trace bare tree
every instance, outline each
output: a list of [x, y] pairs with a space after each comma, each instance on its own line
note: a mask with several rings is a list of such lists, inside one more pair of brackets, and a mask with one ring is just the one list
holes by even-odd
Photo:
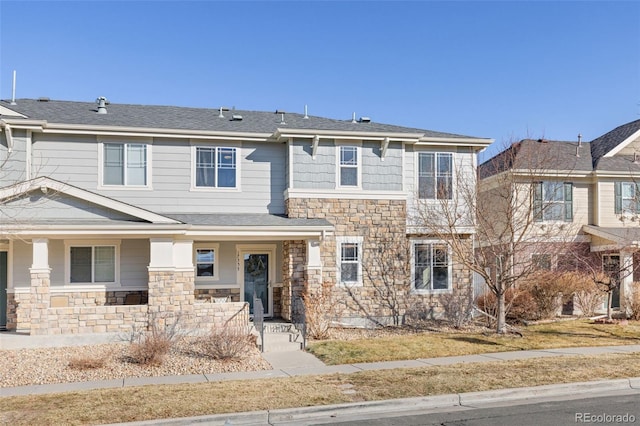
[[[471, 160], [455, 163], [452, 183], [444, 176], [440, 179], [437, 168], [420, 181], [414, 211], [416, 224], [427, 234], [448, 243], [456, 260], [480, 276], [497, 299], [496, 332], [503, 333], [507, 332], [506, 313], [508, 309], [505, 294], [519, 283], [540, 269], [540, 253], [551, 260], [571, 249], [571, 242], [579, 229], [573, 220], [572, 199], [572, 187], [567, 178], [571, 169], [554, 163], [554, 148], [543, 141], [525, 140], [514, 144], [478, 168]], [[425, 199], [420, 192], [422, 185], [436, 185], [436, 195]], [[475, 247], [470, 249], [469, 240], [472, 236]]]

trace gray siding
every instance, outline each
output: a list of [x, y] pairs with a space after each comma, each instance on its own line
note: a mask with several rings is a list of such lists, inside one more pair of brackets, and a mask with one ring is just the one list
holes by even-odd
[[[14, 240], [13, 245], [12, 259], [13, 267], [13, 281], [14, 287], [29, 287], [31, 284], [30, 269], [33, 262], [32, 246], [29, 242], [20, 240]], [[49, 265], [51, 269], [51, 277], [50, 275], [51, 286], [60, 286], [64, 285], [64, 244], [62, 240], [49, 240]]]
[[13, 131], [13, 149], [9, 153], [8, 144], [5, 132], [0, 133], [0, 187], [11, 185], [25, 179], [26, 159], [26, 146], [27, 144], [26, 131]]
[[402, 191], [402, 172], [403, 168], [402, 143], [390, 143], [387, 150], [384, 160], [382, 160], [381, 142], [377, 141], [367, 141], [362, 144], [362, 189], [367, 190], [396, 191]]
[[321, 140], [318, 145], [315, 160], [312, 155], [311, 141], [307, 139], [305, 140], [294, 140], [293, 145], [293, 187], [297, 189], [335, 189], [336, 185], [336, 149], [333, 141]]
[[148, 287], [148, 266], [150, 262], [150, 247], [149, 240], [142, 240], [144, 239], [134, 240], [127, 239], [121, 241], [120, 252], [120, 282], [123, 287]]
[[243, 212], [284, 214], [284, 191], [286, 187], [286, 148], [284, 144], [245, 142], [212, 142], [207, 146], [229, 146], [238, 148], [237, 160], [239, 168], [237, 179], [241, 189], [237, 191], [221, 190], [191, 190], [192, 164], [192, 147], [188, 140], [155, 139], [151, 145], [151, 188], [99, 189], [98, 165], [98, 143], [95, 137], [40, 135], [34, 146], [34, 168], [39, 176], [45, 176], [159, 213], [226, 213]]

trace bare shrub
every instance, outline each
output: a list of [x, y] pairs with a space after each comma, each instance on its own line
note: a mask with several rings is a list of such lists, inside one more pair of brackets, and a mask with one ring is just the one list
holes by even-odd
[[142, 365], [161, 365], [165, 355], [168, 353], [172, 346], [179, 337], [179, 329], [180, 315], [162, 314], [157, 314], [151, 314], [149, 320], [148, 330], [137, 330], [133, 327], [129, 340], [130, 344], [129, 351], [129, 356], [131, 361]]
[[527, 279], [519, 288], [529, 293], [535, 302], [536, 314], [537, 319], [547, 319], [554, 318], [562, 308], [563, 298], [568, 299], [573, 292], [573, 273], [562, 273], [550, 271], [539, 271]]
[[[537, 314], [538, 310], [534, 297], [528, 291], [511, 288], [505, 293], [506, 311], [506, 318], [511, 321], [532, 320], [540, 319]], [[477, 298], [476, 303], [479, 309], [485, 313], [490, 327], [494, 325], [498, 311], [498, 300], [494, 293], [485, 293]]]
[[312, 289], [306, 284], [302, 299], [305, 310], [306, 328], [307, 336], [314, 339], [325, 339], [329, 337], [329, 331], [332, 322], [337, 315], [338, 305], [334, 292], [334, 287], [331, 282], [325, 281], [319, 289]]
[[224, 326], [222, 327], [214, 327], [206, 336], [199, 338], [199, 347], [202, 354], [208, 357], [219, 360], [224, 359], [232, 359], [244, 357], [248, 351], [256, 347], [256, 336], [252, 335], [246, 327], [230, 327]]
[[472, 317], [473, 307], [472, 292], [460, 292], [454, 293], [444, 294], [440, 296], [440, 301], [444, 310], [444, 319], [454, 328], [459, 329], [470, 321]]
[[414, 300], [409, 306], [405, 314], [405, 320], [407, 324], [414, 326], [419, 326], [428, 321], [435, 319], [435, 314], [433, 306], [431, 303], [426, 303], [421, 300]]
[[82, 357], [75, 357], [70, 360], [68, 364], [69, 368], [77, 370], [85, 370], [96, 369], [104, 367], [105, 363], [105, 359], [102, 357], [94, 357], [84, 356]]
[[636, 320], [640, 320], [640, 282], [633, 282], [632, 286], [630, 290], [630, 295], [628, 295], [626, 299], [629, 319]]
[[572, 289], [573, 291], [573, 299], [574, 307], [578, 309], [582, 314], [584, 316], [593, 316], [603, 303], [603, 292], [598, 287], [591, 277], [585, 274], [573, 273]]

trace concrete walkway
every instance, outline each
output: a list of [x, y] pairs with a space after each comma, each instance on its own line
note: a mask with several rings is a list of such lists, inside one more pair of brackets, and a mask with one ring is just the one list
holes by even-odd
[[[640, 345], [627, 345], [623, 346], [607, 346], [533, 350], [421, 359], [383, 362], [361, 363], [328, 366], [312, 355], [302, 351], [288, 352], [272, 352], [263, 354], [264, 359], [271, 364], [272, 370], [154, 377], [135, 377], [111, 380], [24, 386], [8, 388], [0, 388], [0, 396], [28, 395], [110, 388], [151, 385], [213, 382], [218, 381], [241, 380], [339, 373], [347, 374], [362, 371], [423, 367], [461, 363], [488, 362], [545, 357], [552, 357], [578, 355], [591, 355], [640, 352]], [[11, 349], [95, 344], [122, 341], [122, 334], [96, 334], [53, 336], [31, 336], [14, 333], [0, 333], [0, 349]]]

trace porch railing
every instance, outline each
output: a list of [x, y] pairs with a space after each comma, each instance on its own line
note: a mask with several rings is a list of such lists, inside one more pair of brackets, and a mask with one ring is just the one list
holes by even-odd
[[306, 321], [306, 311], [302, 297], [294, 297], [293, 303], [292, 322], [296, 328], [299, 332], [302, 338], [302, 348], [306, 350], [306, 340], [307, 336]]

